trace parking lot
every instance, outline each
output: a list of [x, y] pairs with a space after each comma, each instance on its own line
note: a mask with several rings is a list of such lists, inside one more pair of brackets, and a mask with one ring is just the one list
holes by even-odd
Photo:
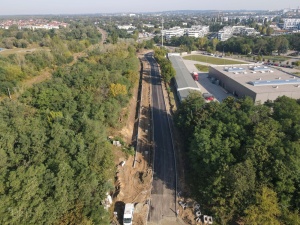
[[197, 84], [199, 88], [200, 88], [202, 93], [210, 93], [214, 96], [216, 100], [220, 102], [222, 101], [229, 96], [233, 96], [230, 94], [224, 89], [220, 86], [212, 83], [208, 77], [208, 73], [199, 73], [199, 78]]
[[[208, 73], [203, 73], [199, 72], [199, 77], [198, 82], [195, 81], [202, 93], [212, 93], [210, 94], [214, 95], [215, 99], [220, 102], [222, 101], [229, 96], [233, 96], [220, 86], [212, 83], [208, 77]], [[185, 64], [190, 73], [191, 73], [198, 70], [195, 66], [195, 64], [199, 64], [199, 62], [198, 61], [184, 60], [183, 61]]]

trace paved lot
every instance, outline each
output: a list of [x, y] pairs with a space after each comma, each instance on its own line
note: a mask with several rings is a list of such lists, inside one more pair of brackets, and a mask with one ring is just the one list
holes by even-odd
[[197, 84], [201, 90], [202, 93], [209, 93], [213, 94], [217, 101], [221, 102], [222, 101], [229, 96], [233, 96], [230, 94], [224, 89], [220, 86], [212, 83], [208, 78], [208, 74], [206, 73], [199, 73], [199, 79], [197, 83]]
[[300, 70], [293, 68], [287, 68], [275, 66], [269, 66], [279, 70], [289, 73], [294, 74], [292, 73], [297, 73], [298, 72], [299, 74]]
[[[227, 97], [232, 95], [230, 94], [220, 86], [212, 83], [208, 78], [208, 73], [204, 73], [198, 72], [199, 74], [199, 78], [198, 82], [196, 82], [202, 93], [208, 93], [206, 92], [213, 94], [218, 101], [220, 102]], [[199, 64], [199, 62], [198, 61], [184, 60], [183, 61], [190, 72], [197, 71], [199, 70], [195, 67], [195, 64]]]

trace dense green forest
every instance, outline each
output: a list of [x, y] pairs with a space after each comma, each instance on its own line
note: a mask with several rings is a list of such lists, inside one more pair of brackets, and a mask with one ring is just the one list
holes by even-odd
[[272, 52], [276, 52], [280, 54], [286, 53], [289, 49], [293, 50], [300, 51], [300, 34], [292, 34], [288, 35], [274, 36], [268, 37], [270, 36], [256, 37], [233, 37], [224, 42], [219, 42], [217, 46], [216, 45], [216, 50], [221, 51], [229, 52], [242, 54], [246, 55], [250, 53], [261, 55], [272, 55]]
[[177, 125], [182, 131], [185, 138], [188, 170], [192, 193], [206, 213], [212, 214], [218, 224], [228, 224], [239, 221], [249, 225], [256, 224], [300, 224], [299, 212], [300, 204], [300, 101], [281, 96], [273, 102], [268, 102], [263, 105], [254, 105], [250, 98], [240, 99], [228, 98], [221, 103], [214, 102], [205, 104], [200, 94], [194, 93], [187, 98], [178, 109], [175, 119]]
[[[109, 224], [109, 213], [100, 205], [107, 191], [113, 190], [112, 182], [115, 170], [113, 163], [112, 145], [107, 139], [108, 129], [121, 127], [122, 116], [127, 115], [124, 111], [132, 94], [132, 90], [138, 79], [139, 62], [136, 56], [136, 48], [128, 41], [122, 41], [112, 45], [97, 45], [87, 49], [91, 44], [96, 43], [100, 36], [95, 29], [89, 30], [87, 26], [73, 27], [56, 31], [36, 31], [41, 33], [34, 42], [48, 47], [51, 51], [41, 51], [26, 55], [22, 59], [22, 64], [17, 65], [19, 55], [13, 55], [6, 57], [1, 57], [1, 78], [0, 83], [7, 82], [7, 85], [32, 75], [27, 70], [37, 71], [50, 66], [53, 72], [51, 80], [36, 85], [32, 88], [27, 90], [16, 100], [2, 100], [0, 106], [0, 224]], [[72, 53], [84, 50], [86, 54], [73, 64], [69, 64]], [[20, 72], [19, 77], [13, 79], [5, 72], [10, 71], [9, 66]], [[29, 35], [25, 40], [30, 41], [31, 31], [20, 31]], [[14, 30], [7, 30], [11, 35]], [[34, 32], [33, 36], [38, 35]]]

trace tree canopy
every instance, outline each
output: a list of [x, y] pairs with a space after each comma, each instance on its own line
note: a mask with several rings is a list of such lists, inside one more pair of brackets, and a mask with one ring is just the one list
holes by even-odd
[[167, 52], [165, 49], [155, 48], [155, 58], [160, 66], [162, 78], [163, 78], [165, 82], [169, 83], [173, 77], [175, 77], [176, 72], [171, 63], [168, 59], [167, 56]]
[[[132, 89], [138, 78], [139, 62], [135, 55], [135, 48], [130, 44], [125, 42], [115, 45], [108, 45], [104, 47], [96, 47], [87, 51], [87, 56], [78, 60], [74, 65], [65, 64], [56, 68], [51, 80], [38, 84], [24, 92], [18, 100], [5, 100], [0, 103], [0, 171], [0, 224], [109, 224], [109, 214], [101, 204], [107, 191], [111, 191], [114, 172], [112, 145], [107, 140], [107, 129], [121, 126], [120, 119], [132, 93]], [[41, 66], [37, 61], [28, 56], [34, 65]], [[69, 55], [60, 55], [65, 61]], [[38, 52], [34, 54], [48, 54], [44, 52]], [[51, 56], [56, 57], [54, 51]]]
[[[289, 49], [293, 50], [300, 51], [300, 41], [299, 34], [288, 34], [290, 35], [272, 36], [235, 36], [225, 41], [219, 42], [217, 38], [212, 38], [202, 37], [198, 38], [185, 36], [177, 37], [173, 37], [169, 40], [165, 40], [167, 44], [178, 47], [180, 51], [186, 51], [188, 52], [198, 50], [205, 50], [208, 52], [212, 52], [219, 51], [217, 52], [236, 53], [246, 55], [251, 53], [261, 55], [272, 55], [272, 52], [277, 52], [278, 54], [282, 54], [286, 53]], [[269, 28], [265, 31], [270, 34], [273, 32]], [[159, 42], [160, 40], [159, 38], [155, 38], [154, 41]]]
[[200, 96], [190, 95], [178, 109], [175, 119], [177, 126], [185, 131], [184, 137], [187, 145], [186, 152], [188, 156], [190, 180], [194, 195], [207, 211], [215, 215], [217, 221], [223, 224], [242, 219], [248, 224], [274, 224], [285, 223], [295, 217], [300, 208], [299, 200], [300, 154], [299, 118], [300, 106], [299, 102], [284, 96], [263, 105], [255, 105], [250, 98], [236, 100], [230, 96], [222, 102], [205, 104]]

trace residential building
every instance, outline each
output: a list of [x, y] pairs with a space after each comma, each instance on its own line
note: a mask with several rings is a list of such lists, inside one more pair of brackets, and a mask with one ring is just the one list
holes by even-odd
[[253, 28], [242, 26], [235, 26], [229, 27], [231, 26], [226, 26], [218, 32], [218, 39], [221, 41], [225, 41], [232, 37], [234, 35], [246, 35], [248, 36], [252, 35], [256, 35], [260, 34]]
[[226, 26], [222, 28], [218, 33], [218, 34], [217, 38], [221, 41], [225, 41], [232, 37], [233, 35], [233, 31], [232, 27], [228, 26]]
[[241, 33], [245, 28], [245, 26], [232, 26], [232, 31], [234, 35], [237, 34], [241, 34]]
[[241, 34], [248, 36], [253, 36], [261, 34], [253, 28], [247, 27], [245, 27], [245, 28], [241, 30]]
[[143, 24], [143, 27], [152, 28], [154, 28], [154, 25], [150, 24]]
[[117, 28], [120, 29], [128, 30], [132, 30], [136, 29], [136, 27], [131, 25], [132, 24], [128, 25], [118, 25]]
[[167, 38], [165, 39], [169, 39], [173, 37], [179, 37], [184, 35], [184, 29], [178, 26], [171, 28], [167, 30], [162, 30], [163, 37], [164, 36]]
[[190, 37], [201, 38], [199, 37], [204, 37], [209, 31], [209, 26], [196, 26], [194, 25], [190, 28], [186, 28], [185, 30], [185, 34]]
[[165, 39], [169, 39], [173, 37], [179, 37], [185, 35], [196, 38], [203, 37], [209, 32], [209, 26], [202, 26], [198, 25], [198, 26], [195, 25], [190, 28], [182, 28], [178, 26], [171, 28], [167, 30], [162, 30], [163, 35], [167, 38]]
[[283, 25], [283, 29], [288, 30], [299, 30], [300, 28], [300, 18], [284, 18], [283, 21], [284, 21]]

